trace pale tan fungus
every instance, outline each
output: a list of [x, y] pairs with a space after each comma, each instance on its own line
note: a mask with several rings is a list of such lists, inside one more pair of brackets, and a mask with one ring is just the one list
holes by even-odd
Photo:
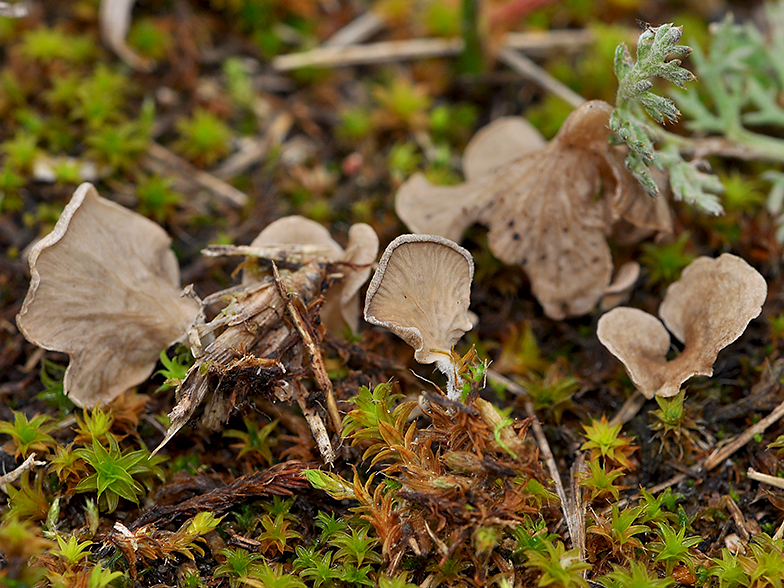
[[612, 282], [607, 288], [600, 302], [600, 308], [604, 311], [611, 309], [625, 302], [630, 296], [635, 284], [639, 278], [641, 268], [639, 263], [635, 261], [630, 261], [623, 264], [618, 270]]
[[524, 118], [515, 116], [506, 116], [499, 118], [482, 128], [474, 135], [466, 146], [462, 160], [463, 173], [468, 181], [480, 178], [494, 171], [524, 154], [544, 147], [547, 142], [538, 130]]
[[567, 119], [556, 137], [544, 146], [537, 144], [527, 126], [517, 125], [521, 140], [510, 140], [515, 131], [508, 120], [480, 132], [475, 146], [467, 147], [466, 183], [456, 186], [432, 186], [420, 175], [413, 176], [400, 189], [396, 197], [396, 212], [413, 232], [439, 234], [458, 242], [466, 228], [476, 222], [488, 227], [488, 243], [492, 252], [505, 264], [519, 264], [528, 274], [533, 292], [549, 317], [557, 319], [585, 314], [592, 311], [609, 286], [612, 273], [612, 260], [606, 239], [615, 230], [620, 238], [634, 228], [633, 241], [656, 231], [672, 231], [669, 210], [663, 197], [649, 197], [623, 163], [624, 151], [609, 145], [609, 118], [613, 107], [601, 101], [591, 101], [576, 109]]
[[379, 240], [375, 231], [371, 226], [364, 223], [358, 223], [351, 226], [348, 233], [348, 244], [342, 260], [353, 265], [344, 270], [345, 276], [341, 285], [339, 296], [341, 315], [354, 333], [358, 332], [361, 313], [360, 306], [359, 292], [370, 276], [372, 265], [377, 258], [379, 247]]
[[683, 378], [676, 386], [693, 374], [673, 374], [666, 358], [671, 343], [670, 336], [663, 324], [656, 317], [636, 308], [617, 307], [600, 317], [597, 327], [597, 335], [601, 343], [623, 363], [637, 389], [647, 398], [652, 398], [659, 390], [672, 388], [668, 381]]
[[[599, 339], [625, 366], [638, 390], [649, 399], [655, 396], [669, 397], [677, 394], [683, 382], [694, 376], [712, 376], [714, 363], [720, 351], [739, 337], [745, 330], [751, 320], [759, 316], [767, 294], [767, 285], [763, 277], [745, 261], [731, 254], [724, 254], [716, 259], [701, 256], [684, 270], [680, 279], [669, 286], [658, 312], [663, 322], [640, 310], [628, 308], [616, 308], [600, 318], [597, 329]], [[683, 352], [671, 361], [666, 360], [670, 337], [664, 326], [684, 344]]]
[[[359, 330], [360, 309], [358, 293], [368, 278], [372, 269], [371, 265], [375, 260], [378, 253], [379, 243], [376, 233], [369, 225], [362, 223], [354, 224], [349, 230], [349, 241], [345, 251], [331, 236], [328, 230], [321, 224], [301, 216], [295, 215], [281, 218], [271, 223], [251, 242], [251, 247], [298, 245], [315, 245], [324, 247], [323, 262], [347, 262], [340, 270], [344, 275], [339, 285], [329, 290], [321, 310], [322, 320], [328, 330], [335, 332], [342, 332], [344, 322], [355, 332]], [[247, 269], [243, 271], [243, 284], [248, 284], [258, 280], [258, 276]]]
[[52, 232], [32, 247], [29, 260], [32, 281], [16, 321], [20, 330], [28, 340], [46, 349], [68, 353], [71, 360], [64, 377], [64, 391], [76, 405], [87, 408], [108, 403], [124, 391], [142, 382], [151, 375], [161, 351], [181, 339], [199, 314], [200, 306], [195, 300], [181, 296], [177, 261], [169, 246], [171, 240], [162, 228], [148, 219], [100, 196], [90, 183], [79, 185]]
[[471, 190], [469, 182], [486, 176], [502, 166], [526, 153], [542, 148], [546, 142], [537, 129], [522, 117], [501, 117], [478, 131], [466, 146], [463, 157], [463, 171], [468, 183], [462, 185], [467, 189], [457, 191], [451, 188], [431, 185], [421, 173], [415, 174], [400, 187], [395, 198], [396, 215], [415, 233], [440, 235], [456, 242], [460, 242], [463, 232], [476, 220], [468, 215], [468, 208], [474, 205], [482, 196], [482, 185]]
[[384, 252], [369, 286], [365, 302], [364, 315], [368, 322], [386, 328], [400, 337], [413, 348], [416, 361], [423, 364], [434, 364], [448, 377], [448, 396], [454, 400], [459, 398], [452, 355], [452, 347], [472, 326], [468, 309], [474, 265], [470, 254], [462, 247], [443, 237], [430, 235], [402, 235], [394, 240]]

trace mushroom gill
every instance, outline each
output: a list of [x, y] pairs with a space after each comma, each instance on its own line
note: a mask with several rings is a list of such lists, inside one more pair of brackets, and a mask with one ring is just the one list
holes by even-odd
[[364, 311], [365, 318], [369, 323], [384, 327], [399, 336], [414, 349], [416, 361], [423, 364], [433, 363], [448, 377], [448, 396], [454, 400], [459, 398], [452, 349], [454, 345], [472, 326], [468, 310], [474, 265], [470, 255], [464, 248], [440, 236], [426, 235], [402, 235], [391, 242], [382, 256], [368, 289]]

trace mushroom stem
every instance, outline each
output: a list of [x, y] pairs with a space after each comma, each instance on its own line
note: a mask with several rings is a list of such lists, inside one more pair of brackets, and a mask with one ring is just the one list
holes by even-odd
[[462, 393], [462, 386], [464, 379], [458, 373], [457, 367], [451, 357], [445, 357], [436, 361], [436, 367], [447, 379], [447, 395], [448, 399], [457, 402], [461, 401]]

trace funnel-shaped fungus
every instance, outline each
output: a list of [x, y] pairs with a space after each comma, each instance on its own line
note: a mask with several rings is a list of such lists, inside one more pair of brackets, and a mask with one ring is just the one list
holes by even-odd
[[[343, 262], [347, 265], [340, 267], [343, 277], [338, 287], [329, 290], [321, 310], [322, 322], [332, 332], [341, 330], [344, 320], [354, 332], [358, 332], [360, 313], [358, 292], [370, 276], [371, 265], [375, 260], [378, 253], [379, 242], [376, 233], [369, 225], [362, 223], [354, 224], [349, 230], [349, 242], [345, 251], [331, 236], [328, 230], [318, 223], [300, 216], [289, 216], [277, 220], [270, 224], [252, 241], [251, 246], [257, 248], [269, 246], [310, 245], [320, 246], [324, 250], [315, 256], [329, 262]], [[259, 277], [246, 270], [243, 275], [243, 283], [247, 285]]]
[[[700, 257], [687, 267], [678, 281], [670, 285], [658, 310], [662, 321], [640, 310], [624, 307], [614, 309], [600, 318], [597, 329], [599, 339], [625, 366], [637, 389], [648, 398], [655, 396], [669, 397], [677, 394], [683, 382], [694, 376], [712, 375], [714, 363], [719, 352], [742, 334], [750, 321], [759, 315], [767, 294], [767, 286], [763, 277], [745, 261], [731, 254], [723, 254], [717, 259]], [[683, 353], [668, 362], [666, 356], [670, 346], [670, 337], [667, 329], [684, 344]]]
[[420, 174], [413, 176], [398, 191], [395, 204], [397, 214], [413, 232], [438, 234], [459, 241], [465, 229], [476, 222], [487, 226], [489, 248], [503, 263], [520, 265], [528, 274], [533, 292], [549, 317], [557, 319], [589, 313], [608, 289], [612, 273], [612, 262], [606, 236], [623, 230], [636, 240], [656, 231], [671, 232], [671, 220], [668, 208], [661, 195], [651, 199], [625, 166], [623, 151], [609, 145], [611, 105], [600, 101], [591, 101], [576, 109], [567, 119], [556, 137], [546, 145], [523, 119], [505, 119], [480, 131], [465, 150], [464, 169], [467, 181], [459, 186], [443, 187], [433, 186]]
[[404, 235], [395, 239], [386, 249], [368, 288], [364, 311], [365, 320], [392, 331], [414, 348], [416, 361], [423, 364], [435, 363], [438, 369], [448, 377], [447, 391], [450, 399], [457, 400], [460, 396], [452, 351], [453, 346], [472, 326], [468, 310], [474, 265], [470, 254], [462, 247], [443, 237], [428, 235]]
[[90, 407], [109, 402], [124, 391], [149, 377], [162, 350], [182, 338], [199, 313], [199, 303], [181, 295], [177, 260], [169, 247], [170, 239], [162, 228], [146, 218], [100, 196], [91, 184], [85, 183], [78, 188], [52, 231], [32, 248], [30, 255], [31, 284], [17, 319], [18, 328], [28, 340], [46, 349], [65, 352], [72, 358], [64, 378], [64, 391], [79, 407]]

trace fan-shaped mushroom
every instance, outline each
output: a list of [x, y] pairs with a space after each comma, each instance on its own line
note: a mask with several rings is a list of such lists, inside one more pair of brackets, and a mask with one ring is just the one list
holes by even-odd
[[612, 259], [605, 239], [612, 231], [624, 226], [635, 228], [634, 239], [654, 231], [672, 231], [669, 210], [661, 196], [650, 198], [624, 165], [622, 152], [608, 144], [611, 105], [594, 100], [581, 106], [570, 115], [555, 138], [545, 146], [521, 119], [506, 119], [481, 131], [466, 149], [464, 165], [467, 181], [460, 186], [442, 187], [432, 186], [418, 173], [400, 187], [396, 199], [396, 213], [415, 232], [439, 234], [457, 241], [468, 226], [476, 221], [489, 227], [488, 241], [491, 251], [506, 264], [520, 264], [530, 278], [533, 292], [549, 317], [558, 319], [589, 313], [606, 291], [612, 274]]
[[46, 349], [65, 352], [72, 357], [64, 378], [64, 391], [77, 406], [88, 407], [109, 402], [124, 391], [150, 377], [161, 350], [182, 338], [199, 313], [198, 302], [181, 295], [178, 266], [174, 253], [169, 249], [170, 239], [162, 228], [146, 218], [100, 196], [91, 184], [85, 183], [78, 188], [52, 231], [32, 248], [29, 258], [32, 280], [17, 321], [20, 330], [28, 340]]
[[[251, 243], [251, 247], [298, 245], [314, 245], [322, 248], [322, 253], [316, 255], [326, 261], [341, 261], [346, 263], [343, 269], [344, 276], [339, 286], [327, 292], [326, 299], [321, 311], [322, 320], [327, 328], [333, 332], [341, 329], [344, 321], [354, 332], [358, 332], [360, 313], [358, 292], [367, 280], [378, 252], [379, 242], [376, 233], [369, 225], [362, 223], [353, 224], [348, 233], [349, 241], [345, 251], [331, 236], [328, 230], [318, 223], [300, 216], [290, 216], [276, 220], [265, 228]], [[243, 283], [246, 284], [257, 278], [250, 272], [246, 270], [243, 274]]]
[[[600, 317], [597, 329], [599, 339], [611, 353], [620, 359], [639, 391], [648, 398], [655, 396], [669, 397], [677, 394], [683, 382], [696, 375], [712, 375], [714, 363], [719, 351], [737, 339], [745, 330], [749, 322], [759, 315], [767, 294], [767, 286], [763, 277], [745, 261], [731, 254], [723, 254], [717, 259], [702, 257], [697, 259], [684, 270], [680, 279], [669, 286], [658, 313], [663, 322], [640, 310], [626, 307], [617, 308]], [[667, 329], [684, 344], [683, 352], [671, 361], [667, 361], [666, 354], [670, 346], [670, 337]]]
[[464, 248], [445, 238], [431, 235], [402, 235], [391, 242], [384, 253], [368, 288], [364, 311], [365, 320], [392, 331], [414, 348], [416, 361], [425, 364], [435, 363], [438, 368], [448, 379], [447, 391], [450, 399], [457, 400], [460, 396], [452, 351], [453, 346], [472, 326], [468, 310], [474, 265], [471, 256]]

